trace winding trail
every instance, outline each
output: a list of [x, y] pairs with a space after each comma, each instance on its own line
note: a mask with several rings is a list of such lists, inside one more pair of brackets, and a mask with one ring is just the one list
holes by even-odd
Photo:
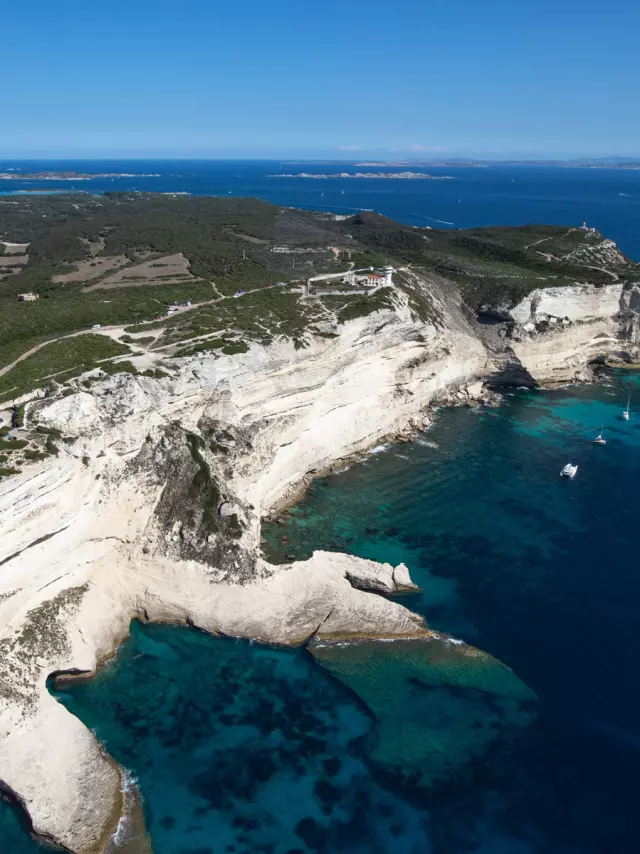
[[[125, 326], [131, 326], [130, 322], [108, 326], [103, 326], [99, 329], [94, 330], [90, 328], [49, 339], [38, 344], [22, 354], [13, 361], [0, 369], [0, 377], [6, 374], [20, 363], [50, 344], [63, 340], [87, 334], [106, 334], [112, 332], [124, 331]], [[220, 296], [213, 299], [178, 308], [171, 316], [182, 314], [207, 305], [216, 304], [226, 300], [238, 299], [243, 296], [261, 291], [266, 288], [271, 289], [277, 287], [289, 286], [299, 280], [291, 281], [258, 287], [244, 291], [238, 295]], [[141, 324], [140, 333], [144, 332], [144, 324]]]

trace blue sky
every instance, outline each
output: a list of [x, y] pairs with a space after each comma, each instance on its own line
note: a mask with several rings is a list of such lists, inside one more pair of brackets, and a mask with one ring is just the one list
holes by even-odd
[[513, 157], [640, 156], [640, 50], [640, 3], [618, 0], [606, 5], [590, 0], [538, 0], [529, 4], [512, 0], [397, 0], [393, 2], [274, 0], [24, 0], [3, 4], [0, 58], [0, 157], [297, 157], [346, 159], [467, 156]]

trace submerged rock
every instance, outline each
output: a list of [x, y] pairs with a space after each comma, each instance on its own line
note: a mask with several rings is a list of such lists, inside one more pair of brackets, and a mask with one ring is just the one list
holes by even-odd
[[535, 694], [505, 665], [489, 655], [454, 639], [434, 634], [428, 638], [420, 639], [310, 644], [309, 650], [318, 662], [357, 694], [366, 705], [376, 722], [368, 744], [368, 753], [371, 760], [403, 781], [429, 788], [440, 785], [459, 775], [484, 756], [496, 742], [516, 733], [533, 721], [537, 704]]

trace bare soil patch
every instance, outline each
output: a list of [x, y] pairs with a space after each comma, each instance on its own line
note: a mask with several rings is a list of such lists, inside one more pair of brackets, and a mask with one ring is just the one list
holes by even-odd
[[84, 293], [99, 289], [105, 289], [151, 285], [176, 284], [195, 280], [189, 269], [189, 261], [181, 252], [171, 255], [147, 261], [121, 270], [107, 277], [100, 282], [83, 289]]
[[0, 241], [4, 247], [4, 255], [24, 255], [27, 251], [30, 244], [28, 243], [13, 243], [4, 241]]
[[18, 266], [22, 266], [28, 262], [28, 255], [13, 255], [7, 255], [0, 256], [0, 267]]
[[88, 281], [98, 278], [108, 272], [115, 270], [128, 264], [130, 260], [124, 255], [116, 256], [93, 257], [83, 261], [75, 262], [76, 269], [68, 273], [54, 275], [52, 279], [54, 283], [70, 283]]

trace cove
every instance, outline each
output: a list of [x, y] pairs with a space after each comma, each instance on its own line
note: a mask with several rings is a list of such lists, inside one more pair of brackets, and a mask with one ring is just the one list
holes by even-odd
[[208, 854], [212, 852], [375, 851], [424, 850], [428, 836], [423, 813], [371, 778], [363, 747], [373, 724], [368, 713], [345, 689], [316, 665], [305, 650], [275, 649], [245, 641], [211, 637], [194, 629], [136, 623], [116, 658], [93, 679], [57, 690], [56, 697], [93, 729], [115, 759], [134, 776], [144, 797], [146, 821], [155, 854]]
[[130, 635], [115, 658], [89, 681], [52, 688], [57, 699], [93, 730], [106, 749], [137, 784], [143, 796], [146, 822], [154, 852], [258, 852], [423, 851], [428, 843], [427, 788], [461, 771], [511, 728], [517, 729], [530, 720], [531, 693], [500, 663], [483, 654], [442, 640], [314, 646], [313, 659], [305, 649], [280, 649], [227, 638], [214, 638], [193, 628], [133, 623]]

